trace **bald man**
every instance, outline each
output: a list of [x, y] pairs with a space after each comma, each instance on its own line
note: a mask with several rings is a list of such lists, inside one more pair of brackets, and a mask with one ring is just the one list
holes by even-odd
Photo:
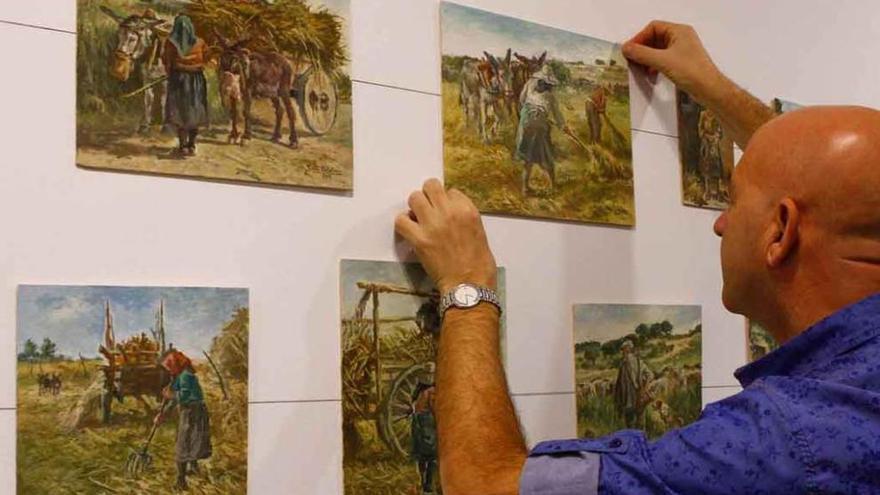
[[731, 205], [715, 222], [714, 231], [720, 238], [724, 304], [730, 311], [748, 316], [771, 331], [782, 347], [735, 373], [744, 391], [707, 407], [697, 421], [649, 443], [640, 431], [624, 430], [602, 438], [543, 442], [528, 453], [508, 393], [499, 353], [499, 310], [490, 301], [496, 278], [495, 263], [474, 203], [456, 190], [445, 191], [439, 181], [431, 180], [408, 198], [411, 211], [397, 217], [396, 230], [412, 244], [423, 265], [452, 304], [443, 316], [436, 380], [440, 470], [445, 495], [528, 494], [733, 494], [880, 493], [880, 112], [860, 107], [818, 107], [796, 111], [773, 119], [773, 111], [728, 80], [714, 65], [692, 27], [654, 21], [623, 46], [624, 54], [653, 80], [660, 71], [719, 117], [745, 152], [732, 178]]

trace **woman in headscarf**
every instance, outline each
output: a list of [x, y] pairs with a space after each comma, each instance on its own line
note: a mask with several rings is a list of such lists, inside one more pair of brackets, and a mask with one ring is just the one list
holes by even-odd
[[545, 65], [530, 78], [522, 92], [520, 99], [522, 106], [516, 140], [515, 157], [524, 163], [522, 175], [522, 193], [524, 197], [532, 193], [529, 183], [534, 165], [538, 165], [546, 171], [550, 179], [551, 193], [555, 187], [555, 165], [551, 135], [551, 122], [561, 129], [569, 130], [559, 107], [554, 90], [559, 83], [549, 66]]
[[195, 155], [195, 146], [199, 128], [208, 125], [207, 85], [203, 70], [208, 60], [208, 47], [204, 40], [196, 36], [194, 25], [187, 15], [177, 15], [171, 33], [167, 39], [163, 54], [163, 62], [168, 75], [167, 96], [165, 111], [165, 123], [176, 128], [180, 145], [173, 151], [179, 156]]
[[198, 473], [198, 460], [209, 458], [212, 454], [209, 414], [204, 402], [203, 392], [190, 359], [180, 351], [171, 350], [162, 358], [161, 365], [171, 374], [172, 380], [163, 392], [164, 397], [168, 400], [166, 407], [154, 419], [157, 425], [163, 422], [167, 413], [176, 405], [179, 413], [175, 455], [178, 473], [176, 488], [183, 489], [187, 488], [186, 478], [187, 474]]

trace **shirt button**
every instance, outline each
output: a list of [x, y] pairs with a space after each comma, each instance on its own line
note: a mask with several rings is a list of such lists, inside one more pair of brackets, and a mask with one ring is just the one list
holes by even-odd
[[623, 442], [619, 439], [614, 439], [607, 445], [611, 448], [618, 448], [622, 446]]

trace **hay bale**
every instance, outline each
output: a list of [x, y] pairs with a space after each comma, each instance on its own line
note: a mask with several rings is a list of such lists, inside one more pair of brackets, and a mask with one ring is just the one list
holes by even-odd
[[96, 421], [101, 407], [101, 403], [103, 392], [103, 376], [99, 373], [90, 385], [80, 396], [76, 403], [65, 412], [61, 414], [60, 421], [62, 426], [70, 430], [75, 430], [80, 429]]

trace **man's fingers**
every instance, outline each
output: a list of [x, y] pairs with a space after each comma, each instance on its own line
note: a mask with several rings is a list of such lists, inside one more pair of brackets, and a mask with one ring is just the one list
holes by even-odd
[[420, 236], [420, 227], [411, 217], [409, 211], [398, 215], [395, 220], [395, 230], [397, 233], [411, 244], [415, 245]]
[[627, 43], [634, 43], [654, 48], [665, 48], [667, 44], [669, 31], [676, 25], [665, 21], [654, 20], [650, 23], [632, 38]]
[[650, 47], [645, 45], [630, 41], [625, 44], [622, 48], [624, 56], [629, 60], [648, 69], [658, 70], [662, 64], [664, 54], [663, 50]]
[[428, 200], [434, 207], [443, 208], [446, 206], [447, 200], [446, 192], [442, 183], [437, 178], [433, 178], [426, 181], [423, 186], [423, 191]]
[[415, 191], [409, 196], [408, 203], [409, 208], [414, 212], [418, 221], [426, 221], [430, 216], [432, 207], [423, 191]]

